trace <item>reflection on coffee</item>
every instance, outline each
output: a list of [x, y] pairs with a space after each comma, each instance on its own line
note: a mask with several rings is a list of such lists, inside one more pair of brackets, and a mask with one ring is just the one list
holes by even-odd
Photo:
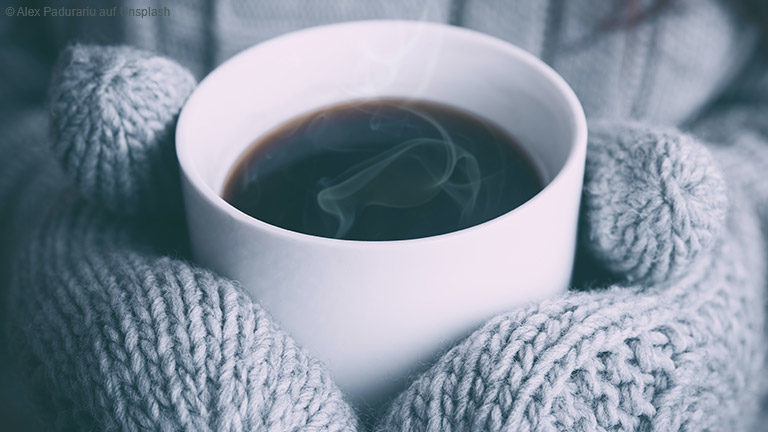
[[476, 225], [501, 215], [523, 204], [542, 189], [543, 181], [529, 158], [511, 136], [498, 127], [468, 112], [437, 103], [393, 98], [383, 98], [334, 105], [305, 114], [282, 125], [253, 143], [238, 160], [229, 175], [222, 194], [224, 199], [243, 212], [265, 222], [294, 231], [324, 237], [359, 240], [401, 240], [443, 234]]

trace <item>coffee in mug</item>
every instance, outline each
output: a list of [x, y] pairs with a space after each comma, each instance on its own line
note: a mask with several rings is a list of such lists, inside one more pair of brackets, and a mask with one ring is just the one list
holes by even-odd
[[[175, 133], [193, 258], [200, 264], [234, 280], [302, 347], [325, 364], [347, 400], [357, 408], [383, 406], [441, 354], [495, 315], [564, 292], [569, 284], [576, 242], [578, 214], [586, 150], [587, 124], [577, 97], [560, 76], [541, 61], [509, 43], [467, 29], [427, 22], [391, 21], [359, 21], [305, 29], [255, 45], [221, 65], [200, 83], [183, 107]], [[256, 209], [246, 208], [248, 192], [257, 185], [269, 198], [258, 197]], [[507, 191], [495, 194], [493, 176], [503, 167]], [[489, 182], [481, 186], [470, 177]], [[258, 173], [258, 184], [248, 179]]]
[[543, 180], [530, 157], [508, 133], [493, 123], [461, 109], [433, 102], [395, 98], [375, 98], [370, 100], [346, 102], [315, 110], [286, 122], [253, 143], [236, 162], [224, 187], [223, 198], [241, 211], [262, 221], [293, 231], [329, 238], [372, 241], [401, 240], [437, 235], [459, 230], [485, 222], [508, 212], [527, 201], [543, 188]]

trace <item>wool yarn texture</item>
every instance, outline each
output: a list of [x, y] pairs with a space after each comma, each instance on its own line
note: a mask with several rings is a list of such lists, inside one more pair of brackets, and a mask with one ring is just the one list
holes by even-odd
[[80, 45], [72, 45], [62, 52], [53, 78], [49, 100], [53, 135], [52, 148], [67, 170], [74, 174], [74, 180], [83, 196], [116, 213], [134, 215], [142, 212], [156, 215], [181, 209], [178, 169], [176, 169], [173, 137], [176, 115], [196, 84], [194, 77], [184, 68], [169, 59], [127, 47], [106, 47], [96, 50]]
[[[50, 172], [59, 181], [38, 186], [34, 194], [17, 199], [37, 200], [37, 218], [14, 255], [7, 320], [9, 338], [51, 428], [58, 430], [364, 431], [323, 365], [295, 343], [236, 283], [199, 268], [157, 240], [173, 213], [162, 210], [167, 193], [178, 193], [164, 175], [173, 122], [194, 83], [181, 67], [166, 59], [130, 48], [77, 45], [63, 55], [51, 90], [52, 151], [35, 153], [10, 172], [23, 173], [44, 159], [60, 159], [60, 167]], [[615, 277], [613, 284], [579, 290], [497, 316], [438, 359], [396, 399], [372, 428], [377, 431], [651, 431], [747, 430], [752, 426], [764, 391], [766, 255], [759, 217], [768, 196], [768, 183], [746, 175], [740, 165], [768, 164], [768, 148], [737, 142], [726, 151], [675, 129], [611, 121], [595, 124], [587, 162], [583, 232], [591, 255]], [[147, 192], [156, 181], [170, 187]]]
[[590, 127], [590, 154], [584, 197], [585, 202], [586, 236], [585, 242], [595, 255], [613, 272], [626, 276], [628, 280], [653, 284], [676, 278], [687, 271], [690, 264], [702, 251], [706, 251], [719, 233], [724, 221], [727, 202], [724, 182], [708, 151], [690, 136], [677, 131], [634, 124], [592, 123]]

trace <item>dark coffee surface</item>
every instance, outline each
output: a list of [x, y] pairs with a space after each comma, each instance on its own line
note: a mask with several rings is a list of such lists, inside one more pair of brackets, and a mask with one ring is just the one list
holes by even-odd
[[506, 132], [470, 113], [433, 102], [388, 98], [345, 103], [328, 107], [303, 115], [284, 124], [252, 144], [237, 161], [224, 185], [223, 198], [244, 213], [271, 224], [294, 231], [325, 237], [361, 240], [392, 240], [416, 238], [442, 234], [476, 225], [506, 213], [527, 201], [542, 189], [542, 180], [527, 155]]

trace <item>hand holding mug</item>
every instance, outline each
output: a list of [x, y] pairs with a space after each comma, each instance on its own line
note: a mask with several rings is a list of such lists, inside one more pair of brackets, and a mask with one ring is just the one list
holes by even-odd
[[[178, 184], [158, 166], [173, 172], [175, 166], [159, 155], [167, 154], [176, 113], [182, 104], [160, 96], [190, 92], [189, 75], [168, 60], [130, 49], [75, 46], [63, 57], [52, 102], [57, 150], [77, 188], [91, 203], [65, 191], [45, 216], [19, 259], [14, 278], [11, 318], [16, 342], [53, 407], [78, 406], [78, 411], [63, 410], [58, 423], [83, 428], [133, 428], [178, 429], [180, 425], [198, 430], [232, 428], [284, 430], [298, 428], [354, 429], [356, 420], [324, 366], [296, 345], [244, 291], [249, 289], [178, 259], [163, 257], [156, 241], [166, 232], [161, 208], [148, 203], [162, 203], [179, 196]], [[573, 192], [566, 201], [576, 206], [580, 182], [557, 182], [571, 159], [572, 152], [551, 150], [536, 156], [544, 171], [550, 163], [552, 181], [538, 197], [508, 215], [460, 232], [412, 242], [405, 253], [396, 242], [362, 245], [298, 235], [263, 226], [228, 206], [216, 193], [230, 165], [254, 136], [248, 121], [231, 133], [242, 133], [243, 141], [223, 139], [232, 149], [204, 153], [198, 175], [215, 179], [214, 186], [187, 184], [187, 211], [199, 204], [201, 213], [188, 213], [194, 248], [235, 246], [250, 236], [260, 236], [262, 249], [252, 245], [254, 252], [273, 250], [270, 263], [285, 270], [288, 257], [310, 263], [300, 271], [316, 271], [320, 281], [392, 277], [410, 285], [412, 278], [386, 272], [401, 267], [428, 292], [400, 291], [415, 304], [402, 307], [422, 311], [437, 298], [445, 309], [459, 296], [470, 300], [456, 308], [456, 315], [444, 314], [446, 327], [432, 326], [443, 333], [460, 319], [464, 326], [489, 308], [484, 297], [471, 297], [468, 286], [511, 301], [523, 301], [522, 294], [501, 284], [486, 287], [478, 279], [491, 275], [463, 273], [444, 265], [459, 280], [453, 281], [419, 269], [436, 268], [447, 259], [500, 271], [516, 263], [490, 253], [485, 263], [468, 250], [514, 253], [520, 262], [533, 264], [525, 253], [509, 248], [510, 239], [547, 239], [566, 243], [567, 248], [531, 253], [550, 264], [570, 263], [576, 213], [563, 211], [563, 203], [545, 199], [546, 188]], [[620, 187], [638, 168], [625, 139], [647, 139], [643, 161], [658, 160], [683, 168], [679, 184], [695, 178], [716, 186], [722, 182], [707, 155], [696, 142], [678, 133], [658, 134], [639, 125], [601, 125], [587, 169], [585, 218], [592, 249], [619, 277], [627, 271], [646, 284], [668, 283], [709, 246], [722, 221], [724, 202], [722, 188], [692, 189], [689, 207], [711, 202], [711, 207], [682, 216], [700, 237], [683, 259], [670, 260], [668, 268], [649, 273], [620, 261], [621, 240], [606, 235], [602, 217], [628, 198], [628, 189]], [[465, 379], [527, 362], [525, 347], [536, 346], [536, 336], [562, 323], [542, 311], [560, 310], [563, 317], [591, 317], [585, 325], [599, 324], [599, 317], [578, 304], [585, 293], [522, 308], [496, 319], [446, 354], [393, 405], [383, 424], [418, 427], [420, 421], [459, 423], [443, 406], [430, 418], [412, 417], [418, 401], [453, 384], [438, 385], [445, 365], [467, 372]], [[253, 286], [274, 290], [274, 297], [312, 295], [316, 307], [335, 307], [334, 299], [317, 295], [313, 282], [298, 288], [295, 275], [264, 273], [269, 282]], [[557, 99], [549, 72], [540, 78], [539, 110], [569, 119], [572, 112]], [[462, 421], [482, 422], [482, 407], [490, 403], [517, 420], [523, 405], [507, 406], [489, 390], [477, 392], [475, 416], [460, 415]], [[356, 292], [349, 286], [339, 288], [354, 295], [348, 302], [384, 295], [382, 305], [391, 305], [393, 292], [379, 292], [370, 288], [397, 288], [372, 279]], [[530, 138], [547, 135], [568, 137], [568, 122], [559, 123], [546, 116], [532, 126]], [[473, 345], [501, 346], [510, 358], [489, 359], [489, 369], [476, 369]], [[662, 191], [650, 176], [630, 191], [657, 198]], [[669, 243], [650, 232], [638, 232], [639, 237], [659, 246], [653, 256], [663, 256]], [[570, 267], [545, 276], [564, 285], [531, 296], [552, 294], [566, 286]], [[541, 219], [567, 214], [574, 217], [573, 223], [553, 223], [541, 232]], [[264, 131], [285, 119], [265, 111], [266, 120], [257, 122]], [[105, 104], [135, 113], [116, 123]], [[89, 140], [77, 132], [84, 117], [93, 123], [79, 131], [97, 132], [101, 139]], [[524, 116], [516, 137], [525, 146], [525, 123], [539, 118]], [[225, 237], [206, 246], [204, 233], [217, 230]], [[407, 362], [391, 366], [373, 357], [374, 363], [398, 372], [411, 365]], [[79, 107], [88, 115], [72, 116], [70, 100], [84, 101]], [[370, 325], [369, 316], [330, 317]], [[203, 226], [207, 219], [235, 228], [227, 234], [220, 226]], [[513, 55], [508, 59], [524, 71], [531, 65]], [[371, 263], [372, 256], [396, 267], [376, 268]], [[177, 146], [183, 160], [184, 134], [179, 127]], [[252, 103], [235, 98], [232, 107], [253, 108]], [[157, 186], [132, 188], [113, 179]], [[624, 309], [628, 323], [644, 319]], [[109, 166], [115, 177], [93, 175]], [[341, 267], [343, 274], [326, 274], [321, 269]], [[525, 366], [512, 376], [528, 381]], [[488, 99], [504, 106], [502, 93]], [[458, 90], [461, 86], [445, 85], [446, 95]], [[288, 241], [283, 250], [267, 246]], [[592, 307], [615, 300], [605, 296]], [[377, 317], [389, 312], [366, 309]], [[140, 203], [126, 210], [119, 203]], [[426, 337], [426, 326], [413, 337]], [[530, 374], [546, 373], [543, 365]], [[246, 257], [239, 268], [247, 274]], [[513, 384], [495, 382], [493, 389]], [[508, 335], [511, 339], [495, 339], [493, 335]], [[219, 257], [225, 263], [234, 253]], [[328, 257], [346, 260], [346, 266]], [[280, 293], [280, 281], [289, 289]], [[522, 389], [533, 394], [532, 384]], [[551, 212], [541, 209], [547, 201]], [[93, 93], [104, 88], [114, 92]]]

